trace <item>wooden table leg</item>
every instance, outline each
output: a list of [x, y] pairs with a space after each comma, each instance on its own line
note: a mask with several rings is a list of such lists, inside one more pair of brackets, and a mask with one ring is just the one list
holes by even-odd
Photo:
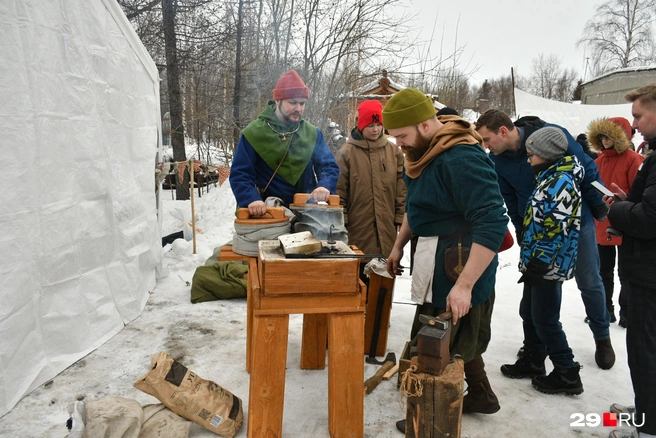
[[289, 321], [289, 315], [253, 315], [253, 331], [251, 357], [251, 369], [248, 416], [248, 438], [278, 438], [282, 436], [282, 428], [288, 335]]
[[258, 276], [257, 263], [257, 258], [253, 257], [249, 259], [249, 270], [247, 280], [247, 313], [246, 336], [246, 369], [250, 374], [251, 366], [251, 352], [252, 344], [253, 322], [253, 309], [255, 296], [261, 294]]
[[327, 314], [303, 314], [303, 325], [301, 351], [300, 369], [324, 369], [326, 361], [327, 325]]
[[362, 438], [364, 433], [364, 422], [363, 418], [364, 404], [364, 314], [359, 312], [354, 313], [328, 314], [328, 411], [329, 431], [331, 438]]

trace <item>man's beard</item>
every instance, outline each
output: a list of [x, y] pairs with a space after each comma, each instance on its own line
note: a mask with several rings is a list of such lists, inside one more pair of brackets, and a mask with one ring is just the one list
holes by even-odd
[[418, 131], [415, 147], [406, 146], [402, 146], [401, 148], [409, 162], [415, 162], [420, 160], [429, 148], [432, 138], [426, 138]]
[[[281, 105], [278, 105], [278, 111], [281, 116], [282, 116], [283, 122], [289, 126], [299, 123], [301, 118], [302, 118], [302, 114], [299, 112], [293, 111], [287, 114], [284, 113], [282, 109]], [[296, 115], [298, 118], [298, 120], [292, 120], [290, 117]]]

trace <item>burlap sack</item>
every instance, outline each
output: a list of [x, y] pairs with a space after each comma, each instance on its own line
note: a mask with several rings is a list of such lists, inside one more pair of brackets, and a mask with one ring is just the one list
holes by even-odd
[[160, 352], [151, 359], [152, 366], [151, 370], [135, 383], [134, 387], [159, 399], [164, 405], [177, 414], [204, 427], [209, 430], [222, 436], [231, 438], [237, 433], [243, 422], [243, 416], [242, 403], [240, 399], [214, 382], [203, 379], [172, 358], [166, 352]]

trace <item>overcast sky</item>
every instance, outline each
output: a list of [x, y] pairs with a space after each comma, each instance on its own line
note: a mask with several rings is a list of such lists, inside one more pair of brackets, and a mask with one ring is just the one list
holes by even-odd
[[[423, 28], [421, 35], [425, 41], [431, 37], [433, 23], [437, 23], [432, 50], [437, 55], [444, 28], [443, 54], [453, 53], [454, 39], [457, 34], [458, 46], [466, 46], [461, 62], [461, 68], [470, 73], [478, 65], [478, 71], [471, 76], [473, 83], [509, 74], [511, 67], [515, 67], [516, 74], [529, 75], [532, 69], [532, 60], [540, 54], [548, 55], [553, 53], [560, 57], [562, 68], [574, 68], [583, 78], [585, 67], [585, 57], [584, 48], [576, 49], [576, 42], [582, 35], [585, 24], [593, 15], [596, 8], [604, 0], [551, 0], [547, 2], [511, 0], [472, 0], [464, 1], [410, 0], [409, 13], [420, 12], [414, 23]], [[585, 79], [590, 79], [589, 71]]]

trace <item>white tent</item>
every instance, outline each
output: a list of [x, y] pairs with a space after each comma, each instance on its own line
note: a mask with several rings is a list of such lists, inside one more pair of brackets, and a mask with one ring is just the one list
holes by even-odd
[[[555, 101], [536, 96], [515, 88], [515, 97], [517, 118], [530, 115], [537, 116], [546, 121], [565, 127], [575, 139], [579, 133], [587, 133], [587, 128], [590, 122], [598, 118], [617, 117], [625, 117], [631, 124], [633, 120], [631, 109], [632, 103], [613, 105], [584, 105]], [[637, 132], [633, 140], [636, 147], [643, 139]]]
[[124, 325], [141, 314], [155, 281], [155, 270], [161, 259], [161, 243], [157, 215], [154, 171], [160, 140], [159, 86], [157, 69], [115, 0], [1, 0], [0, 7], [0, 125], [4, 188], [0, 196], [0, 275], [2, 279], [0, 307], [0, 416], [9, 411], [24, 395], [51, 378], [119, 332]]

